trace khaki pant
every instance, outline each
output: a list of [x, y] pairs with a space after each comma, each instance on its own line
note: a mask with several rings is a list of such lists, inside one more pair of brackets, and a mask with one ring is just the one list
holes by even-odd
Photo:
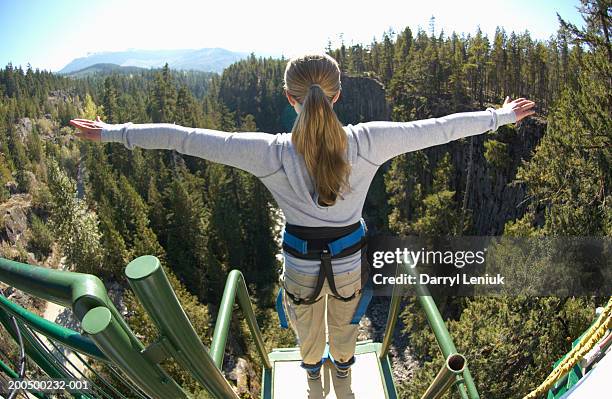
[[[324, 354], [326, 343], [329, 342], [329, 351], [334, 360], [344, 363], [351, 359], [354, 354], [358, 331], [358, 325], [350, 325], [361, 296], [361, 269], [333, 276], [339, 294], [344, 297], [348, 297], [357, 292], [356, 296], [350, 301], [344, 301], [334, 298], [326, 280], [324, 284], [318, 301], [310, 305], [301, 304], [297, 305], [286, 295], [287, 291], [298, 298], [308, 298], [314, 291], [316, 285], [317, 277], [286, 269], [281, 278], [285, 291], [283, 301], [289, 321], [298, 339], [302, 360], [305, 364], [315, 364], [319, 362]], [[326, 334], [326, 317], [328, 334]]]

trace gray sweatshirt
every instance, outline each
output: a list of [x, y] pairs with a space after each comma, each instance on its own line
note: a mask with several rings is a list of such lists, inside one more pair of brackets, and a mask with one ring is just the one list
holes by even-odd
[[[457, 113], [443, 117], [409, 122], [376, 121], [344, 126], [348, 139], [348, 159], [352, 169], [349, 181], [352, 191], [339, 198], [333, 206], [325, 207], [318, 204], [318, 197], [302, 156], [297, 153], [291, 141], [291, 133], [272, 134], [257, 132], [245, 132], [231, 133], [207, 129], [185, 127], [172, 124], [105, 124], [101, 134], [101, 142], [119, 142], [132, 151], [136, 146], [145, 149], [173, 149], [180, 153], [193, 156], [239, 168], [255, 175], [269, 190], [284, 214], [287, 223], [305, 226], [345, 226], [359, 221], [369, 186], [378, 168], [386, 161], [398, 155], [445, 143], [462, 138], [495, 130], [502, 125], [516, 122], [516, 115], [509, 106], [498, 109], [488, 108], [484, 111]], [[318, 261], [298, 259], [285, 253], [285, 267], [292, 267], [301, 272], [311, 274], [318, 274]], [[341, 273], [358, 268], [361, 256], [357, 253], [349, 257], [333, 260], [334, 273]]]

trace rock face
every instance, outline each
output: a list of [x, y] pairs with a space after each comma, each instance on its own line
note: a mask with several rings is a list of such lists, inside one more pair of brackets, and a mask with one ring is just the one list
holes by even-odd
[[[408, 336], [402, 333], [403, 325], [402, 319], [400, 318], [393, 333], [389, 354], [390, 360], [392, 364], [392, 370], [395, 383], [399, 386], [410, 379], [419, 367], [418, 361], [413, 353]], [[369, 306], [365, 316], [360, 320], [358, 341], [370, 339], [376, 342], [382, 342], [385, 334], [386, 323], [390, 304], [390, 297], [375, 296]]]
[[[526, 210], [526, 186], [512, 184], [518, 168], [523, 160], [529, 160], [533, 152], [546, 130], [546, 123], [543, 119], [531, 117], [521, 122], [515, 132], [509, 131], [498, 133], [494, 136], [487, 134], [473, 136], [473, 167], [471, 173], [471, 185], [468, 191], [467, 209], [472, 211], [472, 225], [471, 234], [480, 235], [497, 235], [502, 233], [506, 221], [522, 217]], [[446, 145], [429, 148], [424, 150], [429, 160], [430, 165], [436, 165], [438, 161], [446, 152], [450, 152], [454, 173], [450, 183], [451, 189], [459, 193], [458, 204], [461, 204], [465, 190], [468, 173], [468, 165], [471, 139], [467, 138]], [[485, 141], [495, 139], [503, 142], [507, 145], [506, 150], [507, 162], [503, 168], [491, 164], [485, 157]], [[430, 188], [431, 181], [425, 181], [424, 187]]]
[[231, 371], [227, 375], [229, 379], [236, 382], [237, 393], [242, 396], [250, 394], [255, 395], [257, 390], [252, 387], [251, 384], [257, 377], [257, 373], [251, 363], [242, 357], [237, 357], [235, 360], [235, 364]]
[[21, 240], [28, 227], [27, 224], [27, 214], [30, 207], [31, 198], [29, 194], [14, 194], [9, 200], [4, 203], [0, 204], [0, 241], [4, 240], [8, 241], [9, 244], [14, 245]]
[[390, 108], [385, 98], [385, 91], [384, 86], [381, 82], [369, 77], [351, 77], [347, 75], [342, 75], [341, 79], [342, 85], [342, 89], [339, 100], [334, 106], [335, 111], [343, 124], [357, 124], [355, 123], [377, 120], [389, 120], [390, 114]]
[[31, 119], [27, 117], [23, 117], [25, 118], [20, 118], [15, 126], [15, 131], [18, 137], [22, 143], [25, 143], [27, 138], [32, 132], [33, 124]]

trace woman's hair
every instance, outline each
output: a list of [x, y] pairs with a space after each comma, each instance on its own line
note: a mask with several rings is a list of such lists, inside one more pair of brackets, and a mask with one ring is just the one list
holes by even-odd
[[284, 87], [288, 94], [297, 100], [302, 107], [292, 129], [292, 141], [299, 153], [303, 155], [307, 169], [313, 181], [321, 203], [327, 206], [333, 205], [339, 195], [346, 190], [350, 190], [348, 179], [351, 168], [346, 158], [347, 147], [348, 143], [347, 136], [332, 107], [332, 101], [334, 97], [341, 89], [340, 70], [337, 62], [327, 54], [321, 55], [306, 55], [290, 59], [284, 72]]

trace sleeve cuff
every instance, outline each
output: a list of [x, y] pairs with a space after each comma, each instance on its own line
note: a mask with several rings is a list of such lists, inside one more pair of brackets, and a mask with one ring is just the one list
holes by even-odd
[[490, 108], [486, 108], [493, 113], [494, 117], [494, 127], [490, 130], [495, 131], [501, 126], [512, 123], [516, 123], [516, 115], [514, 111], [509, 107], [503, 107], [498, 109]]
[[104, 124], [101, 133], [101, 142], [114, 142], [125, 143], [125, 133], [127, 129], [132, 123], [130, 122], [123, 124]]

